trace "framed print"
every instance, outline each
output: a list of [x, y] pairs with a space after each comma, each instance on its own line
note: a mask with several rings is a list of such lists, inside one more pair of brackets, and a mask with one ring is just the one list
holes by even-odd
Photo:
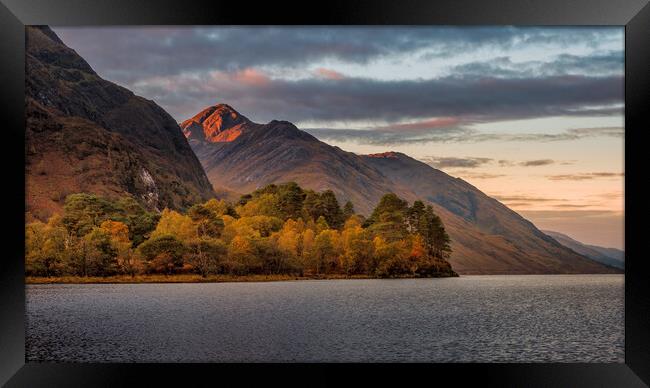
[[650, 36], [650, 9], [645, 2], [455, 2], [333, 2], [316, 12], [305, 4], [286, 11], [282, 6], [200, 2], [4, 1], [1, 10], [3, 37], [2, 102], [6, 137], [7, 251], [2, 262], [2, 382], [10, 386], [75, 386], [259, 384], [332, 385], [439, 383], [502, 386], [646, 386], [650, 381], [647, 261], [643, 259], [643, 138], [649, 93], [647, 40]]

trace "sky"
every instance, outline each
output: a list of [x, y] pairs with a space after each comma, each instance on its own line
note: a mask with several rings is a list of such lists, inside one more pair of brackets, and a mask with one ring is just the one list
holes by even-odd
[[249, 119], [263, 123], [274, 119], [290, 121], [323, 141], [360, 154], [399, 151], [463, 179], [517, 211], [540, 228], [562, 232], [582, 242], [623, 249], [624, 189], [624, 29], [620, 27], [243, 27], [173, 27], [52, 27], [62, 40], [86, 59], [99, 75], [159, 104], [180, 123], [211, 104], [227, 103]]

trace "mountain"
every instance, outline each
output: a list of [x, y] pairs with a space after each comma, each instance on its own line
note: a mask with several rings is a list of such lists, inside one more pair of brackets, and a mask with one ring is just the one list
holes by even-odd
[[368, 216], [383, 194], [393, 192], [411, 202], [419, 198], [431, 204], [443, 220], [452, 240], [453, 253], [449, 261], [457, 272], [463, 274], [587, 273], [607, 273], [619, 271], [595, 262], [565, 247], [539, 230], [531, 223], [493, 198], [489, 197], [468, 183], [400, 153], [393, 152], [371, 155], [358, 155], [324, 143], [286, 121], [274, 120], [266, 124], [255, 123], [223, 103], [207, 108], [180, 124], [214, 187], [231, 192], [245, 193], [267, 184], [294, 181], [304, 187], [316, 190], [332, 189], [340, 202], [351, 200], [357, 212]]
[[363, 158], [357, 155], [326, 144], [288, 122], [275, 120], [263, 125], [255, 123], [241, 115], [228, 105], [220, 104], [202, 111], [192, 118], [181, 123], [181, 127], [204, 167], [208, 177], [215, 187], [241, 193], [247, 193], [270, 183], [294, 181], [305, 187], [320, 191], [331, 188], [340, 199], [350, 199], [361, 213], [369, 214], [380, 195], [394, 189], [380, 172], [364, 163]]
[[66, 195], [77, 192], [87, 192], [112, 197], [130, 194], [149, 209], [183, 208], [197, 201], [214, 197], [214, 190], [180, 128], [170, 115], [153, 102], [135, 95], [130, 91], [103, 79], [73, 50], [68, 48], [49, 27], [28, 27], [26, 32], [26, 204], [28, 213], [41, 220], [61, 210]]
[[608, 257], [610, 257], [621, 262], [622, 263], [624, 263], [625, 257], [625, 252], [621, 250], [614, 248], [609, 248], [597, 246], [593, 245], [585, 244], [585, 246], [597, 251], [602, 254]]
[[560, 243], [580, 254], [588, 257], [597, 262], [617, 268], [624, 269], [624, 252], [614, 248], [606, 248], [592, 245], [584, 244], [562, 233], [551, 231], [545, 231], [543, 232], [552, 237]]

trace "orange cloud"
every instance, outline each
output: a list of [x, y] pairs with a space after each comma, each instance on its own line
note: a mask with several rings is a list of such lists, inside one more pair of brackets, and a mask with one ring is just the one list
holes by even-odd
[[315, 70], [315, 74], [320, 77], [332, 80], [340, 80], [345, 78], [346, 77], [342, 74], [336, 71], [329, 69], [323, 68], [319, 68]]

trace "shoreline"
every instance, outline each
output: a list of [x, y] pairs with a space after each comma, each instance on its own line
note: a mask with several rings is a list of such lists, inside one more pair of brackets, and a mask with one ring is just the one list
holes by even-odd
[[429, 277], [407, 276], [384, 278], [368, 275], [352, 275], [336, 274], [303, 276], [278, 274], [266, 275], [212, 275], [205, 277], [196, 274], [162, 275], [137, 275], [133, 277], [129, 275], [121, 275], [105, 277], [81, 277], [73, 276], [51, 277], [41, 277], [25, 276], [25, 284], [141, 284], [172, 283], [216, 283], [239, 282], [243, 283], [250, 282], [297, 281], [310, 280], [330, 280], [363, 279], [417, 279], [457, 277], [455, 276], [445, 275]]
[[426, 279], [460, 277], [493, 276], [543, 276], [550, 275], [567, 276], [582, 275], [586, 276], [603, 275], [624, 275], [624, 273], [577, 273], [573, 274], [561, 273], [555, 274], [467, 274], [454, 276], [446, 275], [429, 277], [405, 276], [385, 278], [368, 275], [349, 275], [337, 274], [300, 276], [279, 274], [265, 275], [212, 275], [204, 277], [194, 274], [166, 275], [137, 275], [133, 277], [126, 275], [121, 275], [106, 277], [78, 277], [74, 276], [52, 277], [37, 277], [29, 276], [25, 277], [25, 285], [59, 284], [154, 284], [177, 283], [236, 283], [259, 282], [294, 281], [323, 280], [329, 280], [392, 279]]

